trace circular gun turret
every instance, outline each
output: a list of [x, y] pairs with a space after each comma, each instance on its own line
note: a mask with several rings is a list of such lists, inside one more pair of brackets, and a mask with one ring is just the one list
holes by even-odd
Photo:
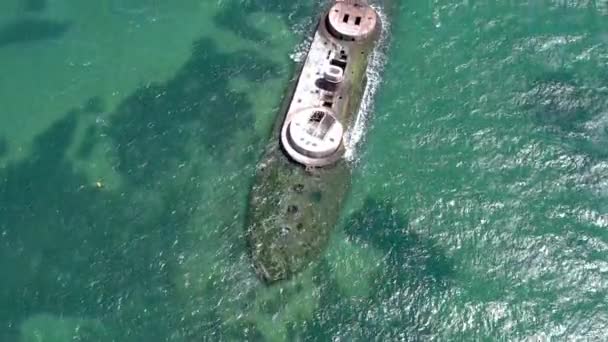
[[330, 10], [327, 17], [327, 26], [330, 33], [335, 37], [341, 40], [350, 41], [363, 41], [374, 35], [378, 22], [378, 17], [376, 12], [368, 5], [362, 1], [338, 1]]
[[282, 138], [284, 147], [289, 155], [298, 162], [308, 166], [321, 166], [333, 163], [340, 155], [336, 153], [341, 146], [344, 132], [343, 126], [327, 108], [307, 108], [293, 115], [291, 121], [285, 126]]

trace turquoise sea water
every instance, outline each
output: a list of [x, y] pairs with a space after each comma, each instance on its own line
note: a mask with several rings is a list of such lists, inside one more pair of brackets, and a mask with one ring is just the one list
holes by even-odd
[[382, 55], [386, 61], [371, 110], [365, 118], [365, 135], [353, 153], [353, 187], [329, 247], [318, 263], [291, 281], [267, 288], [252, 273], [243, 235], [247, 198], [255, 166], [299, 56], [324, 1], [221, 0], [4, 0], [0, 6], [0, 341], [34, 342], [95, 341], [469, 341], [605, 341], [608, 335], [608, 4], [601, 1], [394, 1], [376, 2], [391, 22]]

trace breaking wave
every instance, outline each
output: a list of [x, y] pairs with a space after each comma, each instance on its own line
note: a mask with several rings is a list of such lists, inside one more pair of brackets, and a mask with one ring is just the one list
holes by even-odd
[[366, 72], [367, 79], [367, 83], [361, 103], [360, 108], [355, 118], [352, 128], [347, 131], [345, 141], [346, 152], [345, 156], [346, 160], [352, 162], [356, 160], [355, 156], [358, 144], [363, 138], [367, 127], [370, 116], [374, 109], [374, 97], [382, 81], [382, 75], [387, 59], [386, 51], [388, 46], [388, 38], [390, 34], [390, 24], [383, 6], [375, 5], [371, 5], [377, 12], [381, 20], [382, 30], [378, 43], [370, 57], [369, 65]]

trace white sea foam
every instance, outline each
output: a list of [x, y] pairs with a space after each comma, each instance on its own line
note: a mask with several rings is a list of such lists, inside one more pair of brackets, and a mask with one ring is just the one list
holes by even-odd
[[[289, 56], [291, 60], [297, 63], [303, 63], [308, 53], [308, 50], [312, 42], [313, 38], [312, 36], [307, 36], [306, 39], [296, 46], [293, 51]], [[297, 26], [299, 27], [295, 29], [299, 29], [301, 27]]]
[[383, 6], [371, 5], [377, 11], [382, 23], [382, 32], [377, 45], [371, 55], [367, 72], [367, 84], [363, 96], [359, 110], [355, 118], [355, 121], [351, 128], [347, 131], [345, 141], [346, 152], [345, 156], [346, 160], [352, 162], [356, 161], [356, 153], [359, 142], [363, 139], [368, 123], [370, 117], [374, 109], [374, 104], [373, 100], [382, 80], [381, 75], [386, 63], [386, 49], [390, 32], [390, 24]]

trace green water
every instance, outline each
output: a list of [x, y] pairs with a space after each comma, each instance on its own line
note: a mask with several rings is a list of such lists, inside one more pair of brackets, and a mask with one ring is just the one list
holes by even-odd
[[602, 341], [608, 338], [608, 4], [601, 1], [393, 1], [380, 4], [391, 23], [385, 47], [386, 63], [362, 141], [355, 152], [353, 185], [341, 221], [319, 263], [291, 281], [269, 288], [260, 283], [252, 272], [243, 235], [248, 192], [257, 161], [295, 66], [292, 56], [301, 50], [322, 3], [318, 1], [158, 0], [2, 0], [0, 6], [0, 342], [111, 341], [427, 341], [503, 340], [524, 341]]

